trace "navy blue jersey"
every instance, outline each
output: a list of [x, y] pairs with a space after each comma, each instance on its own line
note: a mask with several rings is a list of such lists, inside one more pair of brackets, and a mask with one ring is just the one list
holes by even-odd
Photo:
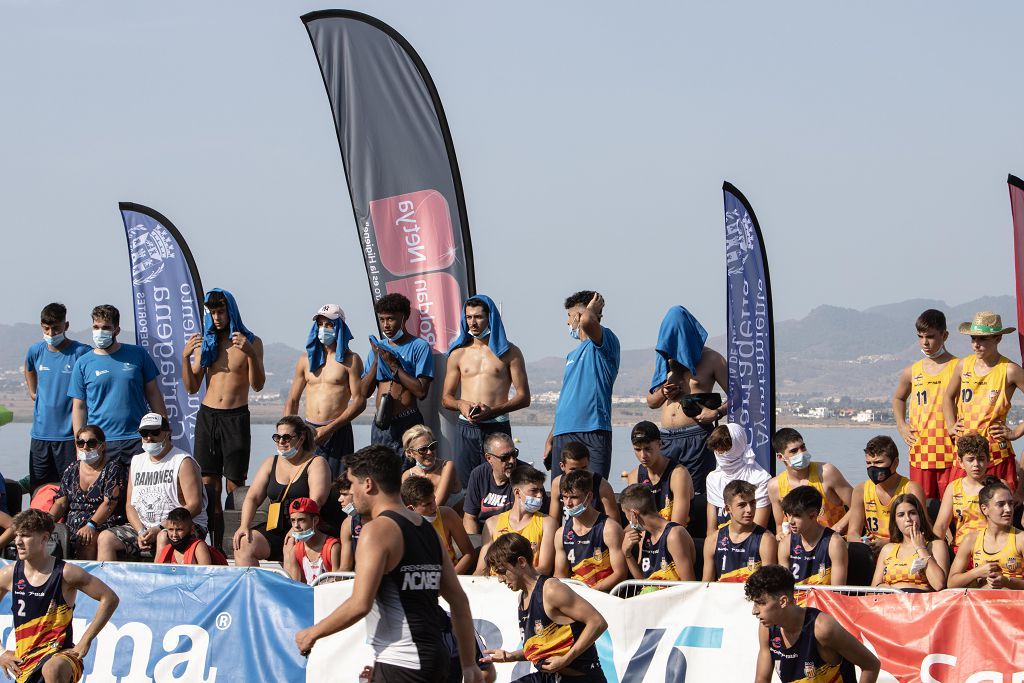
[[754, 530], [742, 541], [738, 543], [733, 543], [730, 537], [728, 525], [719, 530], [715, 548], [714, 563], [716, 580], [720, 582], [745, 582], [748, 576], [761, 567], [760, 544], [766, 530], [762, 526], [755, 525]]
[[828, 664], [820, 656], [814, 634], [814, 625], [820, 611], [814, 608], [806, 608], [803, 625], [798, 639], [790, 648], [785, 647], [781, 628], [777, 626], [769, 626], [769, 648], [776, 667], [776, 671], [782, 683], [856, 683], [856, 678], [853, 664], [842, 658], [838, 664]]

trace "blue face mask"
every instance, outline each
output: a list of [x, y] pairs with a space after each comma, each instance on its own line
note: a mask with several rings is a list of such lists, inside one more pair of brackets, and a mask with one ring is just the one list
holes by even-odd
[[93, 330], [92, 334], [94, 343], [95, 346], [100, 349], [106, 349], [112, 345], [114, 338], [113, 332], [108, 330]]
[[292, 537], [298, 542], [303, 542], [311, 538], [315, 534], [315, 529], [311, 529], [313, 528], [307, 530], [299, 532], [300, 531], [291, 531]]
[[490, 333], [490, 329], [489, 326], [485, 328], [480, 332], [475, 334], [469, 331], [470, 336], [476, 339], [482, 339], [488, 337]]
[[349, 516], [355, 513], [356, 509], [354, 503], [347, 503], [342, 509], [345, 514]]
[[539, 511], [543, 504], [543, 497], [530, 497], [528, 496], [523, 498], [522, 508], [528, 513], [535, 513]]
[[56, 347], [63, 343], [65, 339], [65, 335], [62, 333], [53, 336], [43, 335], [44, 341], [51, 346]]
[[392, 343], [396, 342], [402, 338], [405, 333], [404, 329], [400, 328], [396, 334], [393, 336], [382, 335]]
[[326, 346], [329, 346], [335, 343], [337, 336], [335, 329], [324, 326], [320, 326], [318, 329], [318, 338], [320, 342]]
[[570, 326], [569, 331], [569, 335], [572, 339], [579, 340], [580, 336], [579, 328], [574, 328]]
[[586, 503], [582, 503], [570, 508], [566, 508], [566, 514], [570, 517], [574, 518], [580, 516], [587, 510], [588, 506]]
[[811, 455], [808, 450], [790, 457], [789, 464], [792, 468], [799, 470], [808, 467], [811, 462]]

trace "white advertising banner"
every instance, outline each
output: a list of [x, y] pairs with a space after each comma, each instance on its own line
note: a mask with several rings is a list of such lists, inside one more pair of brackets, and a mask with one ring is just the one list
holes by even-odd
[[[753, 681], [757, 655], [757, 622], [744, 598], [742, 584], [705, 584], [696, 582], [622, 600], [576, 584], [569, 584], [599, 610], [610, 626], [597, 645], [608, 683], [724, 681]], [[459, 577], [470, 601], [477, 633], [486, 648], [519, 649], [521, 643], [517, 614], [517, 595], [492, 578]], [[309, 658], [307, 681], [356, 682], [363, 667], [374, 662], [364, 625], [360, 624], [317, 643]], [[314, 591], [314, 620], [321, 620], [350, 595], [351, 581], [318, 586]], [[498, 683], [511, 681], [534, 670], [529, 663], [496, 664]]]

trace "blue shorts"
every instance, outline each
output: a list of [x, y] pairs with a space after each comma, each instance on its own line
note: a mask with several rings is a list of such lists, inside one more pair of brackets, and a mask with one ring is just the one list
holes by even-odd
[[612, 454], [612, 432], [608, 430], [597, 430], [589, 432], [570, 432], [553, 436], [551, 480], [563, 473], [559, 463], [562, 448], [569, 442], [578, 442], [586, 446], [590, 456], [590, 471], [602, 475], [605, 480], [609, 480]]

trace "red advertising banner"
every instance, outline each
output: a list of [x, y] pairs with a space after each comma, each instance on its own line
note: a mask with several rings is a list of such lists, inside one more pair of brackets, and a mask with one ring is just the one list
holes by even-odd
[[1024, 353], [1024, 330], [1022, 326], [1024, 322], [1024, 181], [1011, 174], [1007, 179], [1011, 204], [1011, 211], [1013, 224], [1017, 309], [1017, 336], [1022, 353]]
[[929, 594], [880, 594], [857, 597], [826, 591], [809, 591], [808, 606], [816, 607], [828, 613], [875, 652], [882, 664], [881, 681], [894, 679], [902, 683], [1019, 683], [1024, 681], [1024, 592], [1008, 590], [980, 590], [958, 591], [948, 590]]

